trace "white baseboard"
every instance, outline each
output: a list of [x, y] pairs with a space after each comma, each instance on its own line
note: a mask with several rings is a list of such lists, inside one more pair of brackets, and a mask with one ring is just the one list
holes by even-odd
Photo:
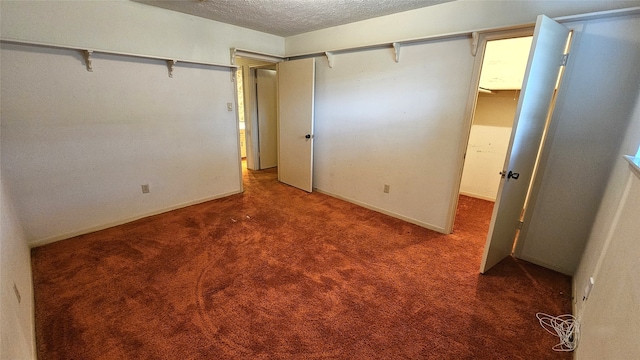
[[447, 234], [445, 228], [437, 226], [395, 213], [366, 203], [328, 192], [320, 189], [314, 188], [313, 190], [326, 195], [355, 204], [362, 207], [399, 219], [408, 222], [443, 234]]
[[227, 193], [179, 204], [158, 210], [127, 218], [122, 219], [114, 222], [102, 224], [87, 228], [71, 232], [50, 237], [42, 239], [38, 239], [28, 242], [30, 247], [32, 248], [81, 235], [102, 230], [135, 221], [144, 218], [190, 206], [240, 193], [243, 191], [234, 191]]
[[495, 197], [489, 197], [484, 195], [460, 191], [460, 195], [476, 198], [493, 202], [497, 201]]
[[559, 267], [555, 264], [549, 263], [540, 259], [535, 258], [520, 254], [513, 254], [517, 258], [529, 262], [542, 267], [558, 272], [568, 276], [573, 276], [573, 271], [565, 268]]

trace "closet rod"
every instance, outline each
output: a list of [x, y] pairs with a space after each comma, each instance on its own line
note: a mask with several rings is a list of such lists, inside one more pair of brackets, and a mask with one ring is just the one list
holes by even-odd
[[[305, 53], [287, 56], [287, 59], [291, 60], [321, 56], [325, 56], [327, 53], [332, 54], [337, 54], [362, 51], [373, 50], [385, 48], [397, 48], [402, 46], [430, 42], [455, 39], [456, 38], [471, 38], [473, 32], [465, 31], [466, 32], [461, 32], [445, 34], [398, 41], [394, 41], [378, 43], [367, 45], [346, 48], [342, 48], [318, 52]], [[532, 25], [524, 25], [523, 26], [511, 27], [514, 29], [530, 26]]]
[[79, 51], [85, 53], [99, 53], [133, 57], [150, 59], [177, 62], [211, 66], [235, 69], [239, 67], [235, 65], [224, 64], [209, 62], [166, 57], [140, 54], [125, 52], [106, 50], [102, 50], [93, 48], [52, 44], [32, 41], [9, 39], [0, 39], [0, 42], [7, 43], [11, 43], [25, 45], [29, 45], [62, 49], [73, 50]]

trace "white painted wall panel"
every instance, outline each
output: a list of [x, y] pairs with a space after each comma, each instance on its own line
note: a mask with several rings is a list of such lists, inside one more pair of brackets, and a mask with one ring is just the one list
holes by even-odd
[[602, 259], [602, 264], [595, 278], [593, 289], [585, 305], [585, 310], [580, 319], [581, 323], [580, 340], [576, 354], [576, 359], [636, 359], [640, 357], [640, 344], [637, 340], [640, 336], [640, 283], [637, 275], [640, 271], [640, 264], [638, 257], [640, 250], [638, 215], [640, 211], [640, 179], [627, 168], [627, 190], [619, 204], [619, 212], [611, 231], [611, 237]]
[[577, 267], [593, 225], [613, 165], [618, 159], [618, 151], [638, 96], [640, 79], [637, 65], [640, 61], [640, 15], [596, 20], [567, 25], [576, 29], [564, 83], [559, 90], [548, 146], [541, 162], [542, 176], [535, 185], [533, 209], [527, 216], [522, 234], [525, 240], [516, 253], [518, 257], [572, 275]]
[[[0, 359], [36, 359], [33, 308], [33, 290], [30, 261], [30, 252], [20, 222], [15, 213], [12, 201], [6, 189], [4, 181], [0, 177], [0, 215], [1, 219], [0, 234], [0, 339]], [[14, 290], [14, 283], [21, 297], [19, 302]]]
[[[11, 192], [27, 238], [32, 244], [65, 237], [191, 203], [240, 191], [240, 177], [236, 112], [227, 112], [226, 103], [235, 103], [234, 87], [229, 69], [194, 65], [175, 67], [173, 78], [169, 78], [166, 64], [162, 61], [102, 55], [94, 56], [94, 72], [87, 72], [78, 52], [3, 44], [1, 68], [2, 171]], [[142, 195], [141, 184], [149, 184], [151, 193]]]
[[[468, 94], [473, 61], [468, 40], [463, 39], [403, 47], [400, 62], [396, 64], [392, 48], [335, 55], [333, 68], [329, 68], [325, 58], [317, 59], [314, 186], [320, 190], [440, 231], [445, 229], [449, 207], [456, 189], [459, 162], [462, 156], [460, 145], [465, 137], [464, 114]], [[383, 193], [384, 184], [390, 185], [390, 193]]]
[[[636, 101], [635, 110], [618, 154], [614, 161], [615, 164], [590, 235], [578, 268], [573, 278], [574, 287], [577, 296], [574, 302], [574, 312], [583, 324], [580, 345], [576, 352], [576, 359], [625, 358], [638, 358], [640, 354], [637, 342], [628, 339], [638, 339], [640, 298], [637, 274], [639, 247], [638, 235], [640, 231], [637, 224], [640, 200], [638, 196], [640, 180], [632, 174], [627, 161], [621, 155], [635, 155], [640, 147], [640, 92]], [[581, 295], [590, 277], [594, 277], [595, 283], [590, 297], [585, 301]]]

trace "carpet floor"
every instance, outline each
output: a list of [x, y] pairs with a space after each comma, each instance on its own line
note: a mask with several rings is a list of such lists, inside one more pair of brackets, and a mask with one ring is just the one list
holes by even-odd
[[560, 341], [540, 327], [535, 315], [539, 311], [555, 315], [571, 313], [571, 278], [510, 257], [483, 276], [478, 272], [493, 203], [461, 196], [454, 233], [446, 236], [316, 192], [309, 194], [277, 182], [276, 169], [244, 172], [245, 192], [32, 249], [38, 359], [571, 359], [571, 353], [555, 353], [551, 348]]

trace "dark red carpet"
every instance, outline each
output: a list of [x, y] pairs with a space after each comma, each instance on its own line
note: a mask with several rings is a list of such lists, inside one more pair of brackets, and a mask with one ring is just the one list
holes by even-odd
[[38, 359], [571, 359], [571, 355], [550, 350], [559, 340], [542, 329], [534, 314], [539, 311], [555, 315], [570, 313], [570, 278], [521, 261], [507, 259], [486, 275], [478, 274], [492, 203], [462, 196], [454, 235], [442, 235], [319, 193], [309, 194], [276, 182], [275, 171], [250, 172], [245, 178], [245, 193], [143, 219], [128, 224], [32, 249], [32, 259], [35, 288]]

